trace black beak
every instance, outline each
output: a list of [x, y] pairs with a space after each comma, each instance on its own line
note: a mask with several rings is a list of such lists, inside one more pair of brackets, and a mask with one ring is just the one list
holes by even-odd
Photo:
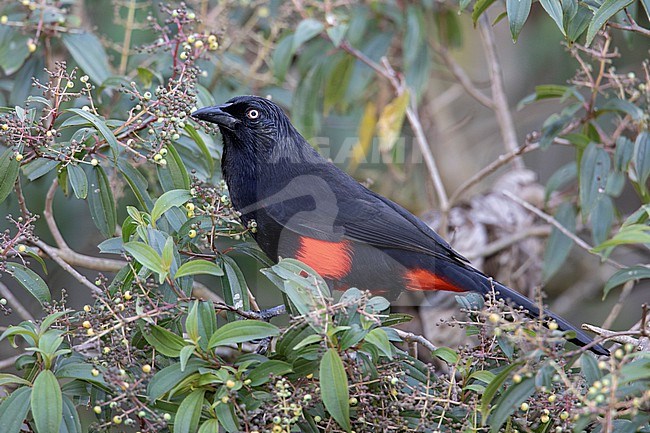
[[223, 105], [207, 107], [202, 108], [190, 114], [192, 117], [197, 119], [216, 124], [222, 127], [232, 130], [240, 121], [230, 114], [223, 110], [232, 104], [223, 104]]

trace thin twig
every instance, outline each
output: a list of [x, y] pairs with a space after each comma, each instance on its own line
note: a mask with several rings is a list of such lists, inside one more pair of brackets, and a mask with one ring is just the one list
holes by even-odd
[[[415, 135], [417, 143], [429, 171], [431, 179], [438, 197], [440, 208], [446, 211], [449, 206], [448, 197], [429, 143], [424, 133], [420, 119], [415, 107], [415, 96], [409, 91], [410, 101], [406, 111], [406, 117]], [[398, 95], [402, 94], [407, 89], [404, 82], [399, 79], [397, 74], [386, 58], [382, 58], [382, 65], [377, 63], [355, 48], [347, 41], [343, 41], [339, 47], [368, 66], [380, 75], [389, 81]]]
[[[597, 256], [602, 259], [604, 258], [599, 254], [592, 251], [593, 247], [585, 241], [570, 231], [559, 222], [555, 218], [529, 203], [508, 191], [505, 190], [501, 192], [503, 194], [523, 207], [536, 215], [555, 227], [566, 236], [569, 238], [577, 245], [588, 252]], [[604, 260], [613, 266], [620, 269], [626, 267], [610, 258], [605, 258]]]
[[495, 254], [500, 251], [513, 245], [524, 239], [531, 237], [544, 237], [549, 235], [551, 231], [551, 227], [547, 224], [542, 226], [535, 226], [516, 232], [509, 236], [501, 238], [484, 246], [481, 250], [469, 253], [464, 255], [471, 261], [483, 257], [488, 257]]
[[[504, 86], [502, 72], [496, 51], [496, 45], [490, 22], [486, 14], [483, 14], [479, 21], [479, 27], [486, 55], [491, 84], [492, 96], [496, 118], [500, 128], [502, 137], [507, 150], [514, 151], [519, 147], [511, 112], [509, 108]], [[513, 162], [514, 166], [519, 169], [524, 168], [523, 160], [517, 157]]]
[[497, 159], [476, 173], [462, 184], [454, 191], [449, 200], [452, 206], [456, 203], [463, 193], [481, 181], [485, 179], [485, 177], [493, 173], [500, 168], [512, 161], [519, 156], [530, 152], [539, 149], [539, 143], [530, 143], [513, 150], [505, 154], [500, 155]]
[[423, 336], [408, 332], [395, 328], [394, 329], [400, 337], [407, 342], [414, 342], [419, 344], [431, 351], [437, 350], [437, 347]]
[[49, 256], [53, 260], [62, 268], [71, 275], [78, 281], [84, 285], [91, 290], [95, 294], [99, 295], [103, 292], [99, 288], [90, 282], [85, 276], [81, 274], [74, 268], [57, 254], [57, 249], [51, 247], [44, 242], [38, 240], [35, 244]]
[[620, 313], [627, 298], [630, 294], [634, 286], [634, 282], [635, 281], [631, 280], [626, 282], [623, 286], [622, 290], [616, 303], [612, 308], [609, 314], [603, 323], [601, 327], [610, 329], [613, 323]]
[[52, 206], [54, 198], [58, 185], [58, 180], [54, 179], [46, 195], [45, 204], [43, 214], [49, 229], [54, 239], [57, 246], [61, 249], [69, 249], [69, 248], [63, 237], [60, 232], [57, 226], [53, 216], [53, 208]]
[[8, 303], [14, 311], [24, 319], [26, 320], [35, 321], [35, 319], [32, 315], [13, 294], [8, 288], [7, 286], [0, 282], [0, 293], [3, 297], [7, 299]]
[[494, 103], [491, 98], [478, 89], [474, 84], [463, 68], [455, 61], [446, 48], [432, 41], [432, 46], [435, 52], [440, 56], [447, 67], [469, 95], [475, 99], [478, 102], [488, 108], [495, 109]]

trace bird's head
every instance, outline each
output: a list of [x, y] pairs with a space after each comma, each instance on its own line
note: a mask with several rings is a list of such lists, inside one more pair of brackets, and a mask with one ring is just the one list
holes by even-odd
[[292, 128], [288, 118], [280, 107], [267, 99], [255, 96], [239, 96], [229, 100], [225, 104], [201, 108], [190, 115], [197, 119], [218, 125], [223, 136], [225, 145], [242, 146], [248, 146], [253, 145], [258, 151], [272, 146], [280, 140]]

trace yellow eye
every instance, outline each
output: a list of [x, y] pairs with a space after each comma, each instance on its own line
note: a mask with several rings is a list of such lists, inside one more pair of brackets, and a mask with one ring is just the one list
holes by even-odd
[[257, 119], [259, 116], [260, 115], [258, 110], [252, 109], [246, 113], [246, 116], [250, 119]]

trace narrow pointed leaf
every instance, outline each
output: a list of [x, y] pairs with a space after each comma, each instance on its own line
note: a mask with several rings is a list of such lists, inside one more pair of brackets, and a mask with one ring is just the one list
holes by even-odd
[[609, 20], [618, 12], [632, 3], [635, 0], [605, 0], [594, 14], [587, 31], [586, 45], [590, 45], [597, 33], [605, 24]]
[[113, 195], [107, 175], [101, 166], [97, 166], [92, 168], [90, 176], [90, 188], [88, 194], [88, 202], [91, 216], [95, 224], [102, 234], [107, 238], [112, 237], [114, 233], [117, 222], [117, 217], [115, 203]]
[[13, 190], [16, 181], [19, 173], [20, 164], [14, 157], [14, 152], [10, 149], [6, 149], [0, 157], [0, 203], [2, 203]]
[[68, 178], [72, 186], [75, 196], [79, 199], [86, 199], [88, 192], [88, 182], [85, 171], [77, 165], [71, 164], [67, 166], [68, 174]]

